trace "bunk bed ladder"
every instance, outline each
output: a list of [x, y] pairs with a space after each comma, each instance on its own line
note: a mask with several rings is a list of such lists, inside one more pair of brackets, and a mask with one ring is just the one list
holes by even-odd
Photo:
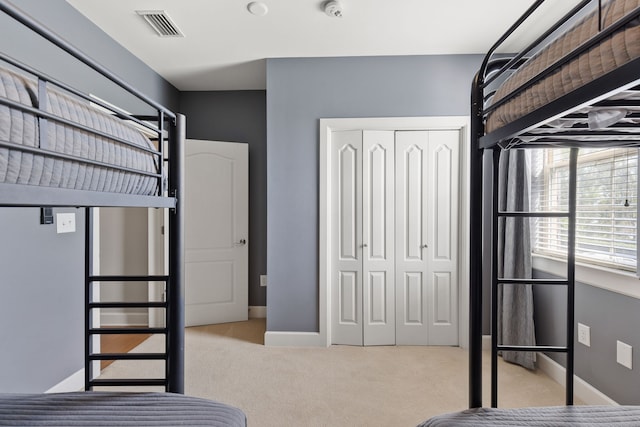
[[[86, 246], [85, 271], [85, 390], [92, 390], [94, 386], [107, 387], [149, 386], [160, 386], [169, 391], [170, 366], [171, 362], [169, 348], [170, 339], [166, 325], [169, 325], [170, 277], [161, 275], [137, 276], [102, 276], [93, 274], [93, 238], [92, 234], [93, 220], [93, 208], [86, 208], [86, 219], [85, 242]], [[126, 284], [137, 282], [164, 282], [166, 291], [164, 301], [130, 302], [105, 302], [97, 301], [94, 297], [97, 282], [107, 283], [112, 282], [122, 282]], [[164, 311], [164, 326], [155, 328], [149, 327], [102, 327], [96, 326], [95, 318], [99, 313], [99, 309], [109, 309], [112, 308], [158, 308]], [[104, 353], [96, 350], [93, 339], [108, 334], [126, 335], [131, 334], [159, 334], [164, 335], [164, 351], [151, 353]], [[156, 378], [136, 378], [106, 379], [96, 378], [101, 369], [94, 369], [94, 363], [104, 360], [126, 360], [165, 361], [164, 377]]]
[[[564, 212], [511, 212], [499, 211], [498, 200], [499, 189], [498, 176], [500, 149], [493, 150], [493, 156], [492, 233], [491, 298], [491, 406], [495, 408], [498, 404], [498, 354], [502, 351], [517, 351], [566, 354], [566, 405], [573, 405], [574, 349], [574, 310], [575, 288], [575, 242], [576, 220], [576, 175], [578, 148], [572, 148], [570, 153], [569, 178], [568, 211]], [[498, 277], [498, 230], [499, 218], [510, 218], [542, 218], [546, 217], [567, 218], [568, 226], [567, 255], [567, 279], [526, 279]], [[498, 342], [498, 289], [500, 285], [538, 285], [567, 286], [567, 295], [566, 344], [562, 346], [547, 346], [539, 345], [527, 346], [503, 344]]]

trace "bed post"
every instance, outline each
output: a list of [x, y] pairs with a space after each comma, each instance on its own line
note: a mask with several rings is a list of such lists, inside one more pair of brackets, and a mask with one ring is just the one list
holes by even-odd
[[482, 114], [482, 70], [477, 73], [473, 82], [471, 94], [471, 118], [470, 171], [470, 217], [469, 298], [469, 408], [482, 407], [482, 262], [483, 208], [483, 151], [479, 147], [479, 139], [484, 133]]
[[185, 115], [177, 114], [175, 120], [169, 125], [169, 145], [168, 149], [170, 162], [169, 179], [169, 196], [176, 198], [176, 207], [170, 211], [169, 220], [169, 255], [168, 314], [168, 329], [167, 344], [168, 350], [167, 373], [168, 386], [166, 391], [184, 394], [184, 261], [184, 209], [185, 205], [184, 196], [184, 169]]
[[85, 310], [84, 314], [85, 318], [85, 335], [84, 339], [85, 349], [85, 368], [84, 372], [85, 378], [85, 391], [92, 390], [91, 381], [93, 378], [93, 363], [88, 356], [93, 353], [93, 347], [92, 336], [89, 332], [92, 326], [90, 303], [93, 299], [93, 283], [91, 279], [93, 272], [93, 210], [88, 207], [85, 210], [85, 281], [84, 285], [85, 295]]

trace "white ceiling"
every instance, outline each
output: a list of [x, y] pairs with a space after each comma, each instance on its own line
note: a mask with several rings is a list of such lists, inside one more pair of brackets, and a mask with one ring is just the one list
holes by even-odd
[[[66, 0], [74, 7], [180, 90], [236, 90], [265, 88], [265, 58], [296, 57], [451, 54], [482, 53], [530, 6], [533, 0], [341, 0], [344, 12], [342, 18], [332, 18], [323, 13], [323, 0], [264, 0], [270, 11], [264, 16], [254, 16], [247, 11], [247, 0]], [[165, 10], [184, 34], [185, 38], [160, 38], [134, 10]]]

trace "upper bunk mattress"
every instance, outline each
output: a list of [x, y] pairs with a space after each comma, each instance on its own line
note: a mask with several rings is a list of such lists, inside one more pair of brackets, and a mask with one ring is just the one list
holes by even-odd
[[177, 426], [246, 427], [246, 415], [239, 409], [219, 402], [176, 394], [163, 393], [76, 392], [55, 394], [0, 394], [0, 426], [108, 426], [112, 427], [123, 426]]
[[594, 427], [614, 426], [619, 427], [637, 427], [640, 423], [640, 406], [557, 406], [553, 407], [540, 407], [509, 409], [483, 408], [472, 409], [456, 413], [442, 415], [434, 417], [422, 423], [417, 427], [449, 427], [472, 426], [490, 426], [553, 427], [571, 427], [575, 426]]
[[[486, 123], [486, 131], [491, 132], [531, 112], [592, 81], [640, 56], [640, 18], [636, 18], [624, 27], [584, 53], [580, 55], [537, 83], [521, 92], [489, 114]], [[552, 66], [555, 62], [598, 33], [598, 14], [596, 10], [587, 16], [573, 27], [535, 55], [510, 76], [497, 90], [491, 102], [496, 102], [506, 97], [523, 84], [530, 80], [542, 71]], [[640, 6], [640, 0], [610, 0], [603, 3], [602, 9], [603, 29], [624, 17], [629, 15]]]
[[[140, 195], [156, 195], [159, 183], [157, 178], [139, 174], [133, 171], [158, 173], [158, 161], [152, 153], [135, 147], [156, 150], [152, 142], [137, 129], [116, 117], [98, 110], [85, 101], [56, 89], [48, 89], [44, 111], [107, 135], [102, 136], [53, 120], [46, 120], [45, 138], [40, 138], [40, 123], [35, 114], [0, 104], [0, 141], [37, 148], [130, 169], [135, 171], [114, 169], [80, 161], [59, 158], [23, 151], [19, 149], [0, 147], [0, 183], [15, 184]], [[31, 107], [37, 107], [39, 103], [36, 94], [36, 84], [33, 80], [0, 67], [0, 97]], [[133, 146], [125, 144], [109, 136], [130, 142]]]

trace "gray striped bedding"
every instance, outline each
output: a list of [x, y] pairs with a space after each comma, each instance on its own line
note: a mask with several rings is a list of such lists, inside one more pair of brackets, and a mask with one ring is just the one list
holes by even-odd
[[[120, 171], [64, 159], [46, 158], [42, 155], [23, 152], [16, 149], [0, 147], [0, 183], [16, 184], [141, 195], [155, 195], [158, 187], [158, 179], [126, 171]], [[49, 120], [47, 126], [46, 137], [39, 141], [39, 122], [33, 114], [0, 104], [0, 141], [41, 148], [142, 171], [157, 173], [156, 160], [151, 154], [100, 136]], [[154, 148], [151, 142], [138, 130], [117, 118], [93, 108], [88, 103], [58, 90], [49, 90], [47, 111], [58, 116], [128, 141], [141, 147]], [[0, 69], [0, 96], [33, 107], [37, 106], [36, 85], [34, 81], [6, 69]]]
[[614, 426], [619, 427], [640, 427], [640, 406], [556, 406], [554, 407], [546, 407], [507, 409], [484, 408], [472, 409], [456, 413], [442, 415], [431, 418], [417, 427], [424, 427], [495, 426], [548, 427], [573, 427], [577, 426], [594, 427]]
[[[487, 132], [493, 131], [533, 111], [640, 56], [640, 19], [636, 19], [624, 28], [602, 42], [563, 66], [557, 71], [522, 92], [492, 112], [487, 119], [486, 128]], [[593, 13], [586, 17], [569, 31], [565, 33], [529, 60], [504, 82], [495, 93], [492, 102], [496, 102], [508, 95], [522, 84], [529, 80], [598, 32], [598, 13]], [[603, 26], [607, 27], [640, 6], [640, 0], [610, 0], [603, 3]]]
[[246, 427], [246, 415], [237, 408], [218, 402], [176, 394], [163, 393], [76, 392], [53, 394], [0, 394], [0, 426], [111, 426], [115, 427], [138, 426], [173, 426]]

